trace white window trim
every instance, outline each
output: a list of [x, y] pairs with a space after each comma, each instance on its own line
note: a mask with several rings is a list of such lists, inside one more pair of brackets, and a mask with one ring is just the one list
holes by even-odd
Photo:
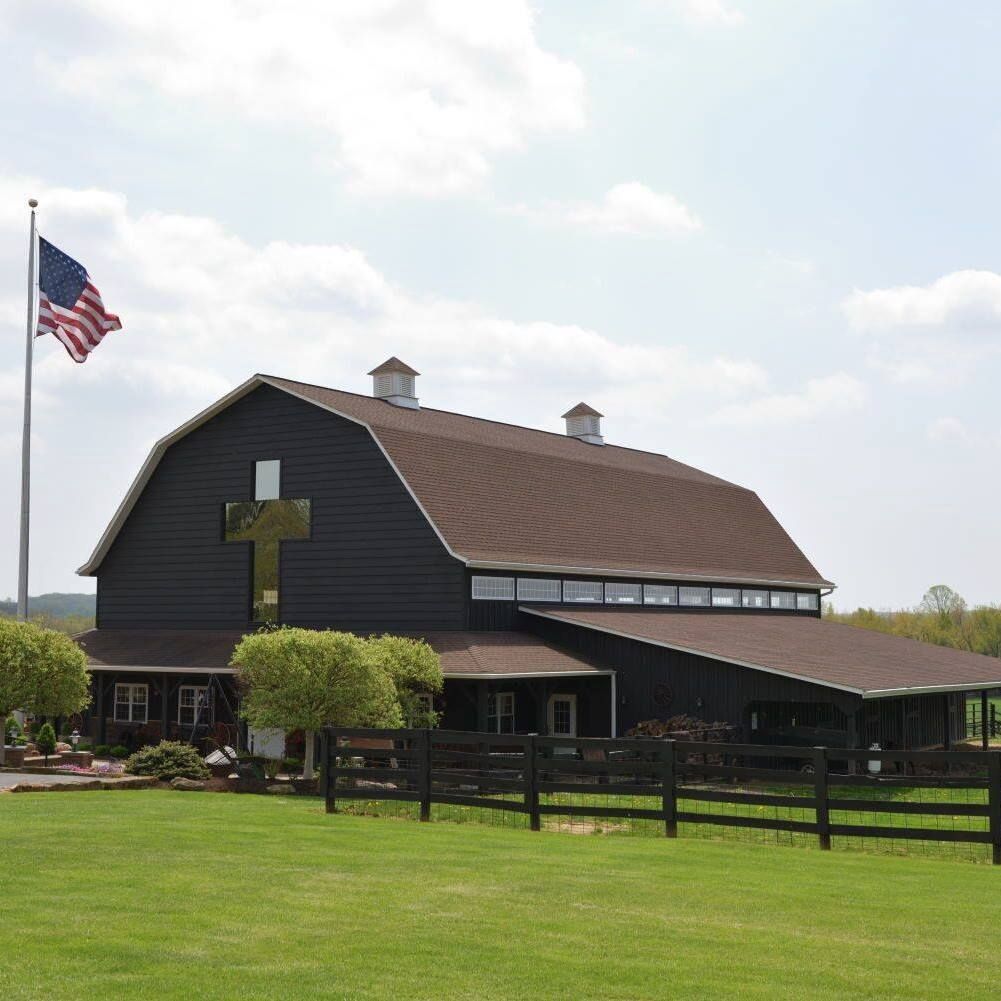
[[[113, 713], [112, 717], [114, 723], [140, 723], [144, 724], [148, 722], [149, 700], [149, 685], [142, 683], [115, 683]], [[128, 719], [120, 719], [118, 715], [118, 705], [128, 705]], [[120, 689], [129, 689], [129, 695], [128, 702], [119, 702], [118, 693]], [[133, 696], [138, 689], [144, 690], [145, 698], [143, 703], [136, 702]], [[142, 719], [136, 718], [135, 710], [140, 706], [142, 710]]]
[[[516, 600], [516, 579], [512, 577], [481, 575], [473, 575], [471, 582], [471, 600], [498, 601]], [[511, 594], [505, 595], [477, 594], [477, 583], [481, 581], [502, 581], [510, 584]]]
[[[643, 585], [638, 583], [608, 582], [605, 586], [605, 604], [626, 604], [639, 605], [644, 603]], [[620, 587], [632, 589], [625, 594], [615, 594], [614, 589]], [[613, 588], [613, 592], [610, 596], [609, 588]]]
[[[491, 716], [488, 707], [487, 722], [487, 732], [496, 733], [514, 732], [516, 720], [515, 711], [515, 694], [512, 690], [489, 693], [494, 699], [494, 706], [497, 711]], [[499, 703], [501, 699], [509, 700], [510, 712], [499, 712]], [[511, 731], [505, 731], [501, 729], [501, 720], [508, 717], [511, 719]], [[496, 721], [492, 730], [490, 723], [491, 717]]]
[[[605, 590], [604, 583], [597, 581], [563, 580], [563, 603], [569, 603], [578, 604], [582, 603], [597, 604], [603, 603]], [[596, 588], [594, 595], [578, 591], [577, 597], [568, 597], [568, 585], [585, 589]]]
[[[517, 600], [522, 601], [556, 603], [562, 603], [562, 582], [560, 578], [517, 578]], [[521, 592], [523, 583], [527, 585], [546, 583], [557, 585], [555, 597], [547, 597], [524, 596]]]
[[[177, 716], [177, 722], [179, 726], [193, 727], [198, 719], [198, 692], [208, 693], [208, 685], [181, 685], [178, 689]], [[184, 706], [182, 703], [181, 693], [186, 690], [191, 690], [195, 691], [195, 703], [191, 706]], [[182, 721], [182, 709], [193, 709], [192, 721], [190, 723]], [[214, 722], [214, 715], [211, 703], [207, 706], [208, 710], [209, 722]]]
[[[555, 693], [548, 699], [547, 710], [547, 722], [549, 734], [554, 736], [577, 737], [577, 694]], [[555, 704], [557, 700], [570, 702], [570, 733], [555, 733]]]

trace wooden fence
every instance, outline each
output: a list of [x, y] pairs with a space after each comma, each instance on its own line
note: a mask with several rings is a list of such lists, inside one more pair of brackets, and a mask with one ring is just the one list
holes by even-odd
[[[545, 815], [658, 821], [667, 837], [677, 837], [679, 822], [815, 834], [821, 849], [830, 849], [833, 836], [990, 844], [993, 864], [1001, 864], [1001, 751], [879, 751], [791, 747], [653, 739], [563, 738], [420, 729], [398, 730], [327, 728], [322, 735], [320, 791], [329, 814], [341, 800], [395, 800], [419, 804], [420, 820], [430, 820], [432, 803], [527, 813], [531, 830], [540, 830]], [[831, 813], [871, 812], [918, 817], [986, 818], [979, 828], [910, 827], [832, 822]], [[787, 808], [813, 812], [814, 820], [680, 810], [680, 802]], [[980, 790], [979, 802], [872, 799], [866, 793], [903, 789]], [[648, 806], [607, 806], [607, 797], [649, 798]], [[560, 793], [577, 794], [577, 802], [545, 802]], [[768, 786], [802, 788], [802, 795], [768, 790]]]

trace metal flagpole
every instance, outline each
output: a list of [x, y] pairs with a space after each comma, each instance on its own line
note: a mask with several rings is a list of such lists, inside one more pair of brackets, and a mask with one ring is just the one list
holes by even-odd
[[28, 203], [31, 210], [30, 227], [29, 267], [25, 367], [24, 411], [23, 427], [19, 565], [17, 619], [26, 622], [28, 615], [28, 571], [29, 549], [31, 403], [32, 369], [35, 307], [37, 302], [36, 281], [37, 236], [35, 210], [39, 202], [33, 197]]

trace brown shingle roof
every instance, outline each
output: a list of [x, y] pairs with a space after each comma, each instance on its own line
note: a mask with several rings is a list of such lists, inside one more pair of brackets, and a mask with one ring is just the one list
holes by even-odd
[[857, 692], [873, 697], [925, 690], [1001, 687], [1001, 660], [806, 616], [749, 612], [745, 614], [686, 613], [663, 610], [562, 609], [548, 610], [526, 607], [523, 611], [676, 649]]
[[[120, 630], [92, 629], [75, 638], [85, 648], [91, 668], [161, 670], [226, 671], [234, 648], [244, 634], [239, 631], [213, 630]], [[428, 635], [424, 637], [441, 656], [442, 668], [446, 676], [535, 675], [578, 673], [603, 673], [600, 669], [580, 659], [556, 649], [538, 637], [517, 632], [447, 632]]]
[[584, 402], [580, 402], [561, 416], [565, 419], [571, 417], [584, 416], [592, 416], [601, 417], [605, 416]]
[[398, 373], [414, 376], [419, 376], [418, 372], [395, 356], [391, 357], [375, 368], [367, 374], [371, 376], [383, 374]]
[[599, 448], [567, 436], [426, 408], [404, 409], [373, 398], [273, 377], [263, 377], [267, 383], [367, 424], [453, 552], [473, 563], [525, 565], [724, 580], [767, 581], [819, 586], [828, 585], [754, 492], [659, 454], [611, 445]]

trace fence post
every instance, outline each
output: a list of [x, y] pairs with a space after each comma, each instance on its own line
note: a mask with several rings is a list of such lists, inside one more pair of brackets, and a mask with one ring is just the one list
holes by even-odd
[[539, 799], [536, 738], [530, 735], [524, 755], [525, 759], [526, 805], [528, 809], [530, 820], [530, 830], [535, 831], [541, 831], [541, 820], [539, 808]]
[[421, 822], [430, 822], [432, 782], [431, 778], [432, 756], [431, 730], [426, 728], [419, 732], [419, 740], [420, 754], [418, 766], [418, 786], [420, 798], [420, 811], [419, 818]]
[[1001, 865], [1001, 752], [991, 750], [988, 754], [988, 790], [989, 812], [989, 825], [992, 849], [992, 862], [996, 865]]
[[671, 739], [664, 739], [660, 749], [661, 763], [662, 805], [665, 827], [665, 837], [677, 838], [677, 801], [675, 755], [675, 741]]
[[819, 845], [822, 850], [831, 850], [828, 792], [828, 767], [827, 750], [823, 747], [814, 747], [813, 752], [814, 780], [814, 790], [816, 823]]
[[336, 812], [336, 774], [335, 767], [337, 738], [333, 737], [329, 727], [324, 727], [321, 733], [320, 755], [321, 765], [320, 791], [325, 801], [325, 813], [330, 814]]

